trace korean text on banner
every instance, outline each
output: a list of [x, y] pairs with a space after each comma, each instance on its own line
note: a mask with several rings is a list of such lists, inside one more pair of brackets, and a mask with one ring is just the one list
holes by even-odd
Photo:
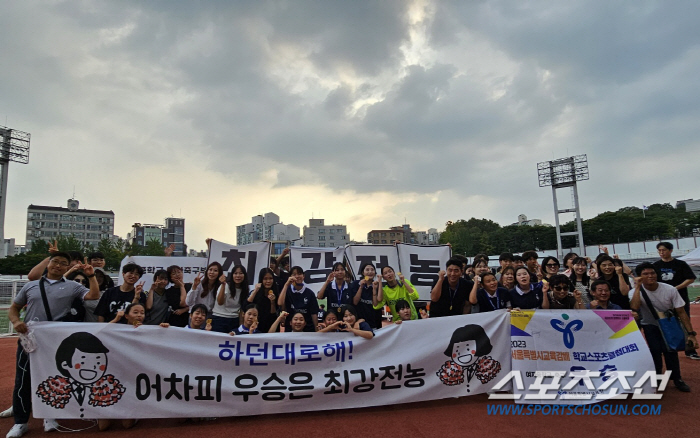
[[[528, 310], [511, 313], [511, 335], [513, 371], [519, 373], [523, 380], [522, 389], [515, 389], [514, 394], [518, 403], [555, 404], [590, 404], [609, 398], [606, 394], [633, 392], [630, 388], [625, 389], [619, 378], [622, 372], [633, 373], [634, 382], [646, 373], [655, 369], [648, 347], [630, 311], [624, 310]], [[578, 371], [583, 372], [587, 371], [600, 376], [572, 383], [569, 373]], [[652, 393], [650, 387], [645, 386], [645, 392]]]
[[377, 330], [375, 338], [366, 339], [347, 333], [283, 333], [230, 336], [226, 334], [172, 327], [146, 326], [135, 327], [118, 324], [44, 322], [33, 325], [38, 347], [31, 353], [32, 395], [34, 415], [39, 418], [175, 418], [235, 416], [366, 407], [466, 396], [488, 392], [510, 369], [509, 315], [503, 311], [408, 322]]
[[420, 299], [430, 301], [430, 293], [433, 286], [438, 279], [440, 270], [444, 270], [447, 262], [451, 256], [451, 248], [447, 245], [421, 245], [405, 244], [399, 243], [397, 246], [400, 264], [399, 270], [403, 275], [416, 289], [420, 296]]
[[224, 272], [228, 273], [235, 265], [242, 265], [246, 270], [252, 285], [256, 280], [261, 269], [269, 267], [271, 246], [270, 242], [260, 242], [246, 245], [236, 246], [227, 244], [216, 240], [211, 240], [210, 253], [208, 264], [217, 261], [222, 265]]
[[153, 274], [157, 271], [162, 269], [164, 270], [173, 265], [181, 267], [183, 271], [183, 283], [192, 283], [197, 274], [206, 272], [207, 259], [199, 257], [182, 257], [150, 256], [127, 256], [122, 260], [119, 272], [117, 285], [123, 285], [122, 268], [129, 263], [134, 263], [140, 266], [144, 269], [144, 274], [139, 281], [144, 281], [143, 290], [148, 291], [153, 281]]
[[320, 290], [332, 270], [334, 263], [344, 261], [344, 248], [322, 248], [290, 247], [290, 267], [297, 266], [301, 267], [304, 271], [305, 280], [304, 281], [309, 289], [316, 293]]
[[363, 275], [360, 269], [365, 263], [372, 263], [375, 267], [377, 273], [379, 274], [382, 268], [386, 266], [394, 267], [395, 271], [399, 269], [399, 261], [397, 248], [393, 245], [348, 245], [345, 250], [345, 255], [355, 279], [361, 279]]

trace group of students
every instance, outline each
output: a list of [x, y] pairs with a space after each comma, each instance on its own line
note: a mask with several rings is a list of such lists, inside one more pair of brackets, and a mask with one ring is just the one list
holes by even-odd
[[633, 271], [615, 256], [611, 257], [605, 248], [595, 261], [570, 252], [563, 259], [563, 271], [557, 257], [544, 257], [540, 266], [537, 252], [527, 251], [520, 256], [505, 253], [500, 256], [498, 272], [491, 272], [486, 255], [476, 256], [472, 263], [468, 264], [466, 258], [455, 257], [447, 262], [446, 270], [441, 272], [431, 292], [430, 317], [494, 311], [500, 309], [567, 309], [630, 310], [644, 332], [658, 374], [662, 373], [664, 362], [676, 387], [683, 392], [689, 392], [690, 388], [681, 378], [678, 352], [668, 348], [660, 330], [658, 320], [670, 311], [677, 316], [686, 334], [686, 358], [700, 359], [696, 351], [698, 342], [689, 317], [689, 300], [687, 287], [697, 279], [691, 268], [684, 262], [672, 257], [673, 245], [669, 242], [661, 242], [656, 246], [661, 259], [654, 263], [644, 262], [635, 267], [636, 277], [629, 276]]
[[[61, 253], [54, 247], [51, 255], [30, 271], [30, 280], [18, 294], [9, 311], [10, 320], [20, 334], [28, 329], [19, 316], [23, 306], [27, 308], [25, 319], [52, 320], [37, 293], [45, 281], [51, 308], [56, 310], [53, 320], [61, 320], [123, 324], [171, 326], [239, 335], [260, 333], [289, 332], [348, 332], [369, 340], [382, 325], [382, 311], [387, 307], [394, 323], [420, 319], [415, 302], [420, 298], [416, 288], [391, 266], [383, 266], [379, 272], [371, 262], [361, 265], [359, 279], [353, 279], [344, 263], [337, 263], [317, 294], [305, 284], [303, 268], [296, 266], [288, 270], [278, 268], [285, 254], [260, 271], [253, 286], [245, 267], [236, 264], [226, 276], [220, 263], [213, 262], [190, 283], [184, 283], [182, 267], [174, 265], [154, 273], [152, 285], [148, 291], [143, 290], [143, 268], [131, 262], [122, 268], [123, 283], [116, 287], [103, 270], [105, 257], [100, 253], [93, 253], [83, 261], [81, 253]], [[595, 261], [570, 253], [563, 258], [564, 271], [556, 257], [545, 257], [540, 266], [536, 252], [528, 251], [519, 256], [505, 253], [500, 256], [498, 272], [491, 272], [487, 256], [477, 256], [472, 263], [460, 256], [451, 257], [430, 290], [429, 318], [512, 309], [631, 309], [640, 321], [659, 373], [665, 360], [676, 386], [683, 391], [691, 390], [681, 379], [677, 353], [665, 349], [651, 310], [638, 291], [647, 292], [656, 311], [675, 310], [688, 333], [689, 349], [697, 348], [697, 341], [687, 314], [687, 289], [683, 298], [674, 287], [657, 282], [657, 278], [672, 278], [675, 271], [692, 276], [670, 256], [671, 244], [663, 241], [659, 247], [662, 265], [642, 264], [636, 267], [637, 279], [630, 277], [631, 270], [620, 260], [603, 252]], [[19, 437], [25, 432], [29, 411], [26, 407], [28, 376], [29, 359], [19, 346], [17, 356], [17, 374], [13, 399], [15, 425], [7, 437]], [[56, 429], [57, 424], [45, 419], [45, 431]], [[326, 298], [327, 310], [321, 311], [318, 300]], [[76, 287], [64, 288], [58, 282], [72, 282]], [[101, 421], [100, 430], [109, 427], [110, 421]], [[134, 422], [125, 419], [124, 425], [130, 427]]]

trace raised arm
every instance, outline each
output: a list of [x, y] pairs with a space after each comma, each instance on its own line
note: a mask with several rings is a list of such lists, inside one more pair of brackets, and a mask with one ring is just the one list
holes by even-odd
[[439, 277], [434, 287], [432, 288], [431, 293], [431, 301], [436, 302], [440, 299], [445, 275], [447, 273], [443, 270], [439, 270]]
[[216, 301], [218, 305], [222, 306], [225, 304], [226, 298], [226, 290], [228, 287], [226, 280], [226, 276], [225, 275], [221, 275], [219, 279], [220, 285], [219, 290], [217, 294]]
[[134, 297], [132, 301], [132, 304], [136, 304], [140, 302], [141, 296], [142, 292], [143, 294], [143, 289], [144, 281], [142, 281], [137, 284], [136, 285], [134, 291]]
[[582, 300], [582, 293], [579, 289], [574, 289], [573, 294], [574, 297], [576, 301], [574, 308], [575, 309], [586, 309], [585, 305]]
[[375, 308], [384, 301], [383, 296], [383, 289], [382, 282], [383, 278], [381, 274], [377, 274], [377, 279], [373, 283], [373, 305]]
[[408, 295], [412, 300], [416, 300], [420, 299], [420, 297], [417, 291], [413, 285], [405, 279], [403, 275], [399, 275], [400, 280], [404, 285], [405, 288]]
[[549, 282], [545, 282], [542, 286], [543, 299], [542, 302], [542, 309], [549, 309], [550, 305], [548, 297], [549, 287]]
[[269, 329], [268, 333], [275, 333], [277, 330], [281, 322], [287, 317], [288, 313], [284, 311], [283, 311], [272, 324], [270, 329]]
[[113, 320], [109, 321], [109, 323], [116, 323], [120, 321], [124, 315], [124, 310], [119, 310]]
[[323, 285], [317, 294], [317, 298], [319, 299], [323, 299], [325, 297], [325, 293], [326, 289], [330, 283], [334, 278], [334, 272], [331, 272], [327, 278]]
[[279, 256], [277, 257], [276, 262], [276, 266], [279, 267], [281, 262], [288, 253], [289, 255], [290, 250], [289, 248], [285, 248]]
[[[196, 300], [197, 296], [201, 291], [200, 285], [201, 285], [202, 274], [198, 273], [194, 280], [190, 291], [186, 295], [186, 304], [189, 308], [196, 304]], [[210, 311], [212, 309], [207, 309]]]
[[87, 256], [85, 259], [86, 263], [82, 265], [82, 270], [89, 279], [89, 292], [84, 296], [83, 300], [98, 300], [100, 297], [100, 293], [99, 284], [94, 273], [94, 269], [91, 265], [87, 264]]
[[183, 282], [179, 280], [177, 280], [173, 283], [180, 289], [180, 301], [179, 305], [181, 308], [188, 307], [186, 302], [187, 292], [187, 291]]
[[[27, 276], [28, 280], [32, 281], [37, 280], [42, 276], [48, 265], [50, 257], [47, 257], [34, 267], [30, 271]], [[53, 243], [49, 242], [49, 253], [52, 254], [59, 251], [56, 239]]]
[[[154, 282], [151, 286], [147, 295], [147, 298], [145, 306], [145, 310], [149, 311], [150, 310], [152, 309], [153, 303], [153, 298], [155, 285]], [[135, 296], [136, 298], [136, 293]]]
[[47, 257], [31, 269], [26, 278], [30, 281], [32, 281], [40, 279], [47, 267], [49, 262], [50, 257]]
[[247, 302], [252, 303], [254, 302], [255, 297], [260, 290], [262, 286], [262, 283], [257, 283], [254, 289], [249, 295], [247, 299]]
[[361, 297], [364, 287], [367, 283], [367, 280], [364, 278], [361, 279], [358, 285], [358, 289], [354, 295], [353, 298], [353, 305], [357, 306], [361, 299]]
[[615, 270], [617, 277], [618, 275], [620, 293], [625, 296], [628, 296], [630, 290], [630, 286], [629, 285], [625, 280], [623, 270], [624, 269], [620, 266], [615, 266]]
[[287, 291], [291, 284], [293, 280], [293, 276], [290, 276], [283, 287], [281, 292], [278, 298], [277, 304], [283, 311], [287, 311], [285, 303]]
[[635, 311], [640, 311], [641, 301], [641, 278], [635, 278], [635, 290], [630, 300], [630, 308]]
[[479, 275], [475, 275], [474, 280], [474, 284], [469, 296], [469, 301], [472, 305], [476, 305], [478, 302], [478, 295], [477, 297], [478, 290], [480, 283], [480, 277]]
[[273, 314], [277, 313], [276, 298], [271, 289], [268, 294], [268, 298], [270, 301], [271, 306], [270, 311]]

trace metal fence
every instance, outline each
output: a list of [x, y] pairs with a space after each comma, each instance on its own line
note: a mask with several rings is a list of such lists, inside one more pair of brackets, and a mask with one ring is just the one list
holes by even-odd
[[[25, 279], [8, 279], [0, 278], [0, 336], [10, 336], [16, 334], [12, 325], [9, 321], [8, 315], [8, 311], [16, 295], [29, 280]], [[117, 284], [118, 277], [111, 277], [115, 284]], [[20, 317], [23, 317], [23, 311]]]
[[6, 336], [15, 334], [12, 324], [9, 321], [8, 314], [8, 310], [16, 295], [19, 291], [29, 280], [23, 279], [16, 279], [10, 280], [0, 279], [0, 336]]

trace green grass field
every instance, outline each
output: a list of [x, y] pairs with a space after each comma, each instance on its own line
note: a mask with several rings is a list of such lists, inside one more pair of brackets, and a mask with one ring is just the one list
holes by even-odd
[[688, 288], [688, 290], [690, 301], [691, 301], [695, 300], [699, 295], [700, 297], [700, 286], [692, 286]]
[[5, 334], [10, 333], [9, 328], [9, 321], [6, 309], [0, 309], [0, 334]]

